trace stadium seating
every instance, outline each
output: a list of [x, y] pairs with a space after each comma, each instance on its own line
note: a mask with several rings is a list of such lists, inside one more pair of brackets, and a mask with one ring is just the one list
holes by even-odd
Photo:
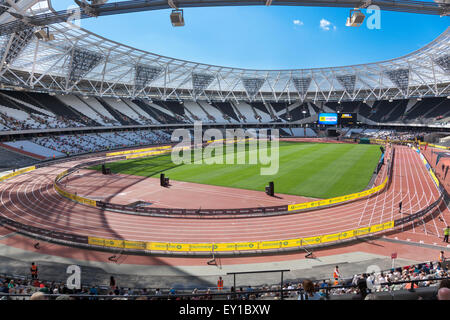
[[200, 107], [197, 102], [191, 101], [187, 101], [184, 103], [184, 107], [189, 111], [189, 113], [196, 116], [196, 119], [194, 120], [205, 122], [213, 122], [213, 120], [209, 118], [208, 117], [208, 116], [203, 109], [203, 108]]
[[257, 118], [255, 117], [255, 113], [253, 109], [250, 105], [245, 102], [239, 101], [239, 102], [234, 104], [237, 110], [243, 118], [242, 117], [243, 122], [250, 123], [252, 123], [259, 122]]
[[167, 133], [160, 130], [153, 131], [147, 130], [141, 131], [129, 131], [109, 133], [95, 133], [71, 135], [52, 136], [32, 138], [31, 142], [24, 140], [13, 142], [8, 142], [7, 144], [17, 148], [49, 158], [70, 155], [114, 149], [118, 148], [135, 146], [145, 144], [154, 144], [169, 143], [171, 136]]
[[17, 152], [11, 151], [5, 148], [0, 148], [0, 170], [3, 171], [6, 169], [13, 168], [21, 168], [26, 167], [32, 165], [38, 161], [38, 160], [32, 158], [21, 154]]
[[59, 95], [53, 96], [45, 93], [10, 91], [0, 90], [0, 130], [16, 130], [103, 126], [108, 127], [112, 126], [190, 123], [197, 121], [209, 123], [261, 123], [298, 121], [303, 120], [315, 122], [314, 118], [308, 119], [322, 112], [355, 112], [369, 124], [383, 123], [424, 124], [445, 125], [450, 122], [450, 100], [445, 97], [416, 99], [398, 99], [391, 102], [386, 100], [361, 102], [357, 101], [328, 102], [316, 104], [310, 101], [304, 102], [295, 101], [291, 103], [285, 102], [256, 102], [240, 101], [210, 102], [202, 101], [154, 100], [116, 98], [84, 97], [73, 95]]
[[[23, 275], [10, 275], [0, 274], [0, 295], [3, 296], [2, 300], [29, 300], [31, 295], [36, 292], [46, 293], [48, 299], [52, 300], [62, 295], [73, 295], [75, 299], [103, 300], [120, 298], [127, 300], [133, 300], [140, 296], [153, 299], [173, 299], [180, 297], [191, 300], [213, 299], [218, 300], [279, 300], [282, 294], [285, 300], [301, 300], [306, 290], [303, 286], [307, 280], [294, 280], [283, 282], [282, 286], [278, 284], [267, 284], [260, 286], [248, 286], [237, 288], [232, 291], [228, 288], [224, 288], [223, 295], [212, 295], [219, 293], [216, 287], [195, 289], [190, 287], [153, 289], [149, 288], [121, 286], [110, 287], [109, 284], [99, 283], [81, 284], [81, 289], [68, 289], [65, 283], [52, 280], [42, 279], [33, 280]], [[340, 280], [338, 286], [333, 286], [333, 279], [311, 280], [314, 296], [309, 299], [318, 300], [438, 300], [437, 294], [440, 287], [445, 287], [449, 284], [440, 279], [448, 279], [448, 273], [441, 268], [437, 262], [429, 262], [377, 272], [357, 274], [352, 277]]]
[[102, 118], [103, 122], [107, 123], [114, 126], [120, 126], [121, 123], [110, 113], [104, 107], [95, 97], [86, 97], [82, 99], [86, 102], [87, 106], [88, 105]]
[[31, 141], [23, 140], [19, 140], [21, 141], [5, 142], [6, 145], [29, 152], [33, 154], [39, 155], [48, 158], [52, 158], [53, 156], [58, 157], [63, 156], [64, 154], [52, 148], [46, 147], [44, 143], [40, 144], [35, 143]]
[[63, 95], [56, 97], [61, 101], [75, 109], [87, 117], [91, 119], [96, 122], [100, 126], [112, 126], [112, 123], [107, 121], [97, 112], [93, 108], [89, 106], [85, 100], [74, 95]]
[[213, 102], [212, 104], [224, 114], [224, 118], [225, 118], [231, 123], [236, 123], [240, 122], [239, 119], [239, 118], [230, 102]]

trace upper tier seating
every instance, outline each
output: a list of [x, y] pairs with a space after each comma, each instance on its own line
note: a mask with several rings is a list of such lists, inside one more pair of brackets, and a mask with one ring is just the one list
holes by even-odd
[[175, 101], [171, 101], [167, 100], [169, 101], [158, 101], [158, 105], [165, 108], [173, 114], [177, 120], [183, 123], [191, 123], [193, 122], [191, 118], [189, 116], [184, 107], [183, 102]]
[[141, 124], [126, 114], [128, 110], [123, 110], [119, 111], [119, 108], [114, 103], [114, 107], [109, 103], [111, 103], [111, 99], [104, 99], [97, 97], [96, 96], [97, 101], [118, 121], [123, 125], [125, 126], [132, 125], [137, 125]]
[[184, 104], [185, 107], [189, 112], [191, 114], [194, 116], [196, 121], [209, 122], [213, 122], [215, 121], [208, 117], [208, 115], [198, 103], [193, 101], [185, 101]]
[[228, 121], [232, 123], [237, 123], [239, 122], [239, 118], [230, 102], [213, 102], [212, 104], [224, 114], [224, 118]]
[[101, 117], [104, 123], [107, 123], [112, 125], [113, 126], [120, 126], [121, 124], [118, 120], [114, 118], [114, 117], [95, 97], [84, 97], [83, 100], [90, 107]]
[[87, 103], [84, 98], [80, 98], [74, 95], [58, 95], [57, 98], [67, 105], [70, 106], [78, 111], [95, 122], [100, 126], [112, 126], [111, 121], [105, 121], [104, 117], [103, 117], [91, 107]]
[[234, 104], [235, 108], [239, 114], [240, 113], [244, 118], [244, 122], [249, 123], [251, 123], [260, 122], [258, 118], [256, 117], [252, 107], [248, 104], [246, 102], [240, 101], [239, 102]]
[[[0, 90], [0, 130], [35, 130], [59, 128], [130, 126], [139, 126], [159, 124], [176, 124], [191, 123], [198, 121], [209, 123], [263, 123], [300, 121], [304, 119], [315, 122], [312, 117], [321, 112], [357, 112], [360, 120], [369, 124], [378, 123], [394, 123], [435, 125], [446, 126], [450, 124], [450, 100], [445, 97], [416, 99], [397, 99], [390, 102], [386, 100], [361, 102], [363, 101], [322, 102], [296, 101], [262, 102], [227, 101], [223, 102], [190, 101], [158, 100], [153, 101], [140, 99], [85, 97], [72, 94], [66, 95], [57, 95], [33, 92]], [[292, 134], [288, 129], [286, 133]]]

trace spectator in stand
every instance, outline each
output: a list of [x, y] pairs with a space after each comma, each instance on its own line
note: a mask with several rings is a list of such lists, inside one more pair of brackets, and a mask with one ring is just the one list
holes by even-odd
[[365, 275], [366, 276], [365, 274], [359, 278], [357, 282], [357, 295], [353, 297], [353, 300], [364, 300], [366, 297], [368, 293], [367, 282]]
[[439, 264], [440, 268], [444, 268], [445, 266], [446, 256], [445, 258], [444, 251], [440, 251], [439, 260]]
[[46, 298], [43, 292], [35, 292], [30, 298], [30, 300], [46, 300]]
[[446, 301], [450, 300], [450, 289], [445, 287], [440, 289], [439, 290], [437, 296], [438, 300], [446, 300]]
[[300, 293], [298, 300], [320, 300], [323, 298], [322, 297], [319, 292], [316, 292], [315, 287], [312, 281], [310, 280], [304, 280], [302, 285], [304, 290], [304, 293]]
[[110, 288], [113, 292], [116, 288], [116, 282], [113, 276], [111, 276], [110, 279]]

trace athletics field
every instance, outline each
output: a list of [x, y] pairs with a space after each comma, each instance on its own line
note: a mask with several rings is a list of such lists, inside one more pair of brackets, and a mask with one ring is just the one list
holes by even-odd
[[[111, 168], [112, 172], [126, 174], [159, 178], [159, 174], [163, 173], [172, 180], [263, 191], [270, 181], [274, 181], [276, 193], [281, 193], [316, 198], [329, 198], [357, 192], [366, 188], [381, 156], [379, 146], [375, 145], [312, 143], [304, 143], [280, 141], [279, 146], [279, 171], [273, 175], [260, 175], [260, 169], [270, 165], [248, 164], [249, 154], [248, 145], [244, 152], [235, 152], [235, 159], [246, 157], [245, 164], [185, 164], [177, 165], [172, 162], [170, 154], [158, 156], [108, 163], [107, 167]], [[96, 166], [91, 168], [100, 171], [102, 166]]]

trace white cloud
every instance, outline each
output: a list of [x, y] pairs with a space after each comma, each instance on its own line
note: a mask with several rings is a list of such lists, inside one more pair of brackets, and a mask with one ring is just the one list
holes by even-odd
[[297, 20], [293, 20], [294, 25], [296, 25], [301, 26], [305, 24], [300, 20], [296, 19]]
[[322, 18], [320, 21], [320, 28], [326, 31], [329, 31], [330, 30], [331, 22], [327, 20]]

